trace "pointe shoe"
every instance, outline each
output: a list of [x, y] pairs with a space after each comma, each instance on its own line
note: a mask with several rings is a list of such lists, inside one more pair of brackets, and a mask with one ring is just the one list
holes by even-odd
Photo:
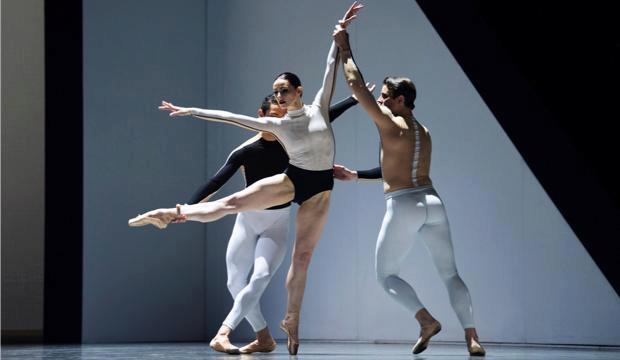
[[472, 343], [468, 342], [467, 346], [470, 356], [483, 356], [487, 355], [485, 350], [480, 343], [479, 343], [477, 338], [474, 338]]
[[291, 332], [288, 327], [284, 319], [280, 323], [280, 328], [287, 336], [287, 348], [289, 352], [290, 355], [297, 355], [299, 346], [299, 342], [298, 338], [294, 338], [291, 334]]
[[215, 338], [213, 339], [212, 339], [209, 345], [213, 350], [229, 354], [240, 354], [240, 349], [233, 345], [226, 339], [228, 341], [220, 341]]
[[177, 219], [183, 218], [180, 212], [180, 205], [176, 204], [176, 215], [169, 214], [164, 212], [164, 209], [154, 210], [140, 215], [129, 220], [128, 223], [129, 226], [134, 227], [144, 226], [149, 224], [155, 226], [160, 229], [165, 229], [169, 223]]
[[168, 224], [161, 220], [161, 219], [149, 216], [147, 212], [147, 214], [143, 214], [133, 218], [128, 221], [128, 225], [131, 227], [136, 227], [148, 225], [153, 225], [160, 229], [165, 229]]
[[441, 325], [437, 320], [435, 322], [427, 326], [421, 327], [420, 331], [420, 335], [415, 345], [413, 346], [412, 351], [413, 354], [418, 354], [424, 351], [428, 346], [431, 337], [435, 335], [441, 331]]
[[253, 353], [258, 352], [266, 353], [274, 351], [276, 347], [276, 343], [273, 339], [272, 341], [267, 343], [260, 343], [256, 340], [240, 348], [239, 351], [242, 354], [249, 354]]

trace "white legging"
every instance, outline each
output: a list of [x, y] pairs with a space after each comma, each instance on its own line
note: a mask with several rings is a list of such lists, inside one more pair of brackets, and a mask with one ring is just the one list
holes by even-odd
[[[274, 274], [282, 263], [287, 247], [288, 227], [290, 210], [290, 206], [282, 209], [249, 211], [238, 214], [228, 245], [226, 259], [228, 278], [228, 288], [234, 299], [234, 305], [222, 324], [234, 330], [245, 316], [255, 332], [265, 328], [267, 324], [260, 310], [260, 298]], [[253, 272], [248, 283], [248, 276], [253, 266]]]
[[419, 188], [399, 190], [395, 192], [386, 194], [387, 207], [382, 226], [378, 238], [376, 250], [376, 277], [386, 292], [399, 303], [415, 314], [424, 307], [418, 298], [413, 288], [399, 276], [400, 269], [416, 238], [421, 239], [426, 246], [430, 254], [439, 274], [447, 288], [452, 306], [463, 328], [474, 328], [473, 311], [469, 291], [457, 272], [447, 216], [442, 201], [435, 191], [431, 186]]

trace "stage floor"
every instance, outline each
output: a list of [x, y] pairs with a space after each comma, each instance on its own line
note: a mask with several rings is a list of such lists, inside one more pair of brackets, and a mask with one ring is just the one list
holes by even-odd
[[[157, 343], [153, 344], [120, 344], [51, 346], [29, 345], [2, 345], [1, 359], [35, 360], [39, 359], [54, 360], [109, 360], [120, 359], [127, 360], [138, 359], [142, 360], [155, 359], [160, 360], [177, 359], [181, 360], [234, 359], [234, 355], [217, 353], [210, 349], [206, 343]], [[435, 342], [423, 353], [418, 355], [411, 355], [411, 345], [405, 344], [334, 343], [330, 342], [305, 342], [300, 345], [300, 353], [295, 358], [288, 355], [285, 345], [280, 342], [275, 352], [268, 354], [241, 355], [242, 359], [337, 359], [341, 360], [354, 359], [386, 359], [390, 360], [409, 359], [448, 359], [452, 360], [465, 359], [477, 359], [468, 355], [464, 344], [443, 343]], [[620, 360], [620, 348], [594, 347], [581, 347], [486, 344], [487, 353], [486, 359], [504, 359], [508, 360], [523, 359], [531, 360], [538, 359], [547, 359], [552, 360], [565, 359]]]

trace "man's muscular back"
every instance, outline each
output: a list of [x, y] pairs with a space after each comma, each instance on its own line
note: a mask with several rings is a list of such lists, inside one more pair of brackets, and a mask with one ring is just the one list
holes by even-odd
[[381, 164], [384, 183], [384, 189], [386, 193], [406, 188], [433, 185], [429, 176], [431, 153], [431, 139], [428, 130], [413, 118], [409, 119], [399, 116], [394, 116], [389, 109], [384, 106], [380, 106], [383, 115], [391, 120], [387, 125], [377, 126], [381, 140]]

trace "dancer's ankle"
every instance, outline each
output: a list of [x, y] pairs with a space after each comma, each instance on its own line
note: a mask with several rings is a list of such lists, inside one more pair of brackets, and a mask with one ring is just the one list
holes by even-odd
[[299, 312], [293, 312], [287, 311], [285, 319], [285, 321], [299, 321], [300, 316]]
[[265, 328], [256, 332], [256, 338], [259, 343], [270, 343], [274, 341], [269, 331], [268, 327], [265, 327]]
[[416, 320], [419, 322], [420, 326], [425, 327], [433, 324], [437, 322], [437, 320], [430, 314], [426, 308], [423, 308], [417, 312], [415, 316]]
[[222, 325], [219, 329], [216, 336], [223, 336], [228, 337], [232, 331], [228, 326], [224, 325]]
[[478, 341], [478, 336], [475, 328], [466, 328], [465, 330], [464, 328], [465, 334], [465, 339], [467, 340], [468, 344], [472, 339]]

